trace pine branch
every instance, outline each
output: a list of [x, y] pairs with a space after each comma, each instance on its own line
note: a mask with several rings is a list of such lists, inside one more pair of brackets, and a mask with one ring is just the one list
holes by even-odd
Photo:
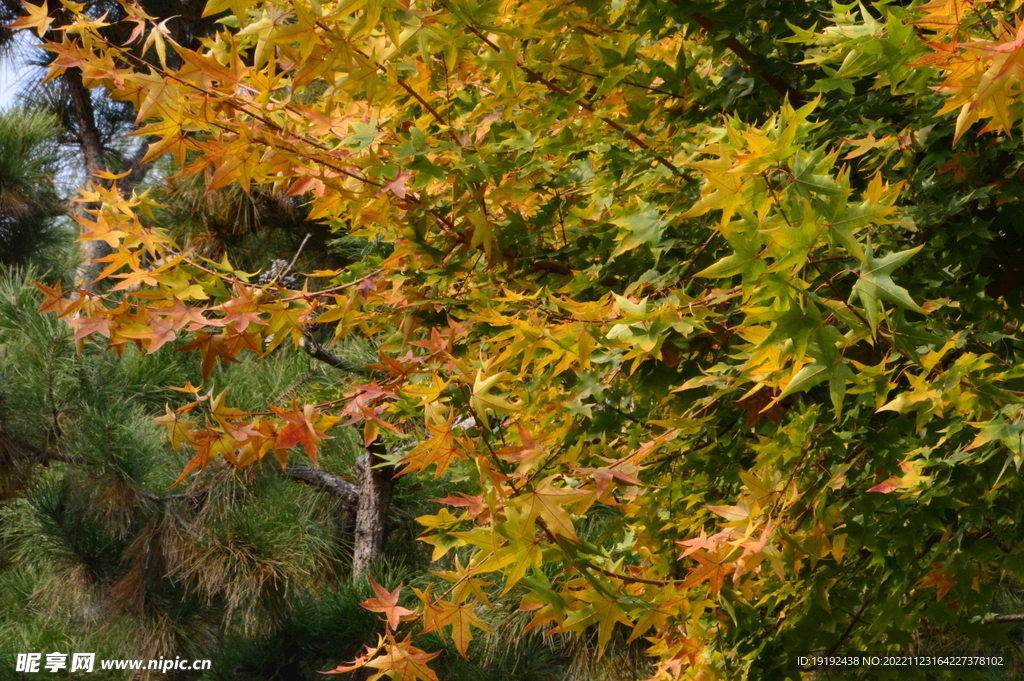
[[33, 460], [44, 466], [48, 466], [50, 462], [56, 462], [74, 464], [92, 464], [91, 461], [43, 448], [5, 434], [0, 434], [0, 459], [17, 460]]
[[361, 375], [369, 375], [372, 371], [360, 363], [339, 357], [324, 348], [313, 338], [311, 334], [305, 333], [300, 343], [301, 347], [314, 359], [325, 363], [337, 369]]

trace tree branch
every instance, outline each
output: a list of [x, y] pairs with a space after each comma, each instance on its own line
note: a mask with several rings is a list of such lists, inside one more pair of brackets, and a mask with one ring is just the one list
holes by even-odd
[[58, 452], [52, 451], [12, 437], [8, 435], [3, 435], [0, 441], [0, 459], [17, 460], [34, 460], [44, 466], [48, 466], [50, 462], [57, 462], [73, 464], [92, 464], [89, 460], [83, 459]]
[[337, 356], [324, 348], [314, 339], [310, 333], [305, 333], [300, 342], [301, 347], [314, 359], [325, 363], [337, 369], [363, 375], [371, 373], [364, 365]]
[[[97, 126], [90, 91], [83, 83], [81, 71], [77, 68], [68, 68], [63, 75], [68, 87], [77, 121], [78, 139], [83, 154], [88, 178], [99, 185], [105, 183], [96, 174], [106, 170], [105, 149]], [[91, 290], [95, 279], [103, 267], [94, 261], [111, 253], [111, 247], [104, 241], [84, 241], [80, 245], [81, 262], [76, 269], [75, 281], [78, 286]], [[143, 180], [148, 169], [142, 162], [146, 155], [151, 141], [157, 141], [158, 137], [150, 137], [141, 141], [135, 153], [122, 164], [118, 172], [128, 174], [118, 182], [119, 192], [126, 197]], [[74, 202], [69, 213], [74, 217], [85, 218], [87, 210], [96, 206]]]
[[987, 618], [983, 621], [986, 624], [1001, 622], [1024, 622], [1024, 614], [1006, 614], [1004, 615], [998, 615]]
[[129, 173], [118, 181], [118, 188], [121, 194], [127, 197], [132, 191], [145, 177], [151, 164], [142, 164], [143, 160], [147, 154], [150, 144], [157, 142], [161, 139], [156, 136], [149, 136], [141, 141], [139, 146], [131, 157], [125, 159], [117, 173]]
[[[727, 36], [718, 41], [731, 51], [752, 69], [765, 82], [785, 98], [788, 97], [790, 104], [795, 108], [801, 107], [805, 102], [803, 96], [793, 87], [774, 74], [768, 73], [758, 68], [758, 57], [748, 48], [732, 36]], [[689, 17], [712, 36], [717, 32], [714, 23], [707, 17], [699, 12], [691, 12]], [[680, 0], [675, 0], [676, 5], [680, 7]]]
[[852, 632], [854, 628], [860, 621], [872, 598], [866, 598], [847, 626], [840, 637], [835, 643], [827, 652], [826, 655], [830, 655], [836, 652], [848, 638]]
[[288, 478], [301, 481], [324, 490], [338, 498], [348, 507], [355, 509], [359, 501], [359, 489], [355, 484], [320, 469], [298, 465], [290, 465], [287, 470]]

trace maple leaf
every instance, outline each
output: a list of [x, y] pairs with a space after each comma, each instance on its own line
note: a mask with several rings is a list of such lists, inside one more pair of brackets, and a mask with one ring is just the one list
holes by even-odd
[[118, 291], [138, 288], [143, 284], [154, 286], [158, 283], [157, 279], [147, 269], [141, 269], [123, 274], [116, 274], [112, 276], [122, 280], [110, 290]]
[[226, 396], [229, 388], [225, 388], [218, 394], [214, 396], [212, 388], [206, 395], [208, 407], [211, 414], [225, 430], [228, 426], [228, 419], [236, 419], [248, 417], [250, 413], [237, 408], [226, 406]]
[[519, 406], [511, 403], [506, 399], [489, 393], [506, 372], [502, 372], [485, 378], [483, 372], [478, 370], [474, 383], [470, 400], [470, 404], [478, 417], [478, 423], [489, 429], [486, 410], [491, 409], [498, 412], [511, 413], [518, 411]]
[[961, 29], [965, 15], [970, 12], [972, 5], [971, 0], [933, 0], [920, 6], [916, 9], [923, 13], [923, 17], [910, 23], [915, 25], [938, 30], [940, 36]]
[[44, 300], [39, 309], [40, 313], [54, 312], [59, 316], [63, 316], [75, 311], [85, 303], [85, 297], [83, 296], [74, 301], [69, 300], [63, 297], [63, 292], [60, 282], [57, 282], [52, 289], [40, 283], [36, 282], [34, 284], [44, 295]]
[[301, 410], [293, 403], [292, 409], [282, 409], [270, 404], [271, 411], [286, 421], [287, 425], [279, 432], [275, 449], [287, 450], [299, 443], [303, 445], [306, 452], [315, 465], [317, 464], [317, 444], [319, 440], [330, 439], [314, 425], [315, 406], [310, 404], [303, 406]]
[[142, 100], [139, 104], [136, 120], [136, 124], [140, 124], [153, 117], [159, 117], [166, 121], [179, 122], [182, 118], [180, 110], [179, 95], [179, 88], [173, 79], [167, 77], [163, 77], [155, 73], [149, 74], [140, 74], [135, 82], [145, 83]]
[[196, 449], [197, 453], [188, 463], [171, 487], [177, 486], [194, 470], [203, 471], [218, 455], [222, 455], [230, 459], [233, 455], [235, 441], [230, 435], [213, 429], [208, 421], [205, 428], [194, 430], [189, 433], [189, 443]]
[[933, 563], [929, 566], [934, 568], [917, 583], [920, 588], [936, 587], [936, 600], [941, 600], [951, 589], [956, 583], [955, 579], [949, 570], [944, 567], [943, 563]]
[[35, 5], [23, 0], [23, 5], [27, 11], [27, 15], [19, 18], [8, 26], [11, 28], [33, 28], [39, 37], [43, 37], [53, 20], [48, 14], [48, 7], [45, 1], [39, 5]]
[[614, 224], [620, 227], [620, 244], [612, 256], [617, 256], [636, 248], [645, 243], [655, 248], [660, 241], [667, 223], [661, 219], [659, 212], [645, 203], [641, 203], [636, 212], [628, 214], [613, 221]]
[[602, 657], [606, 647], [611, 638], [616, 624], [620, 623], [630, 628], [634, 625], [617, 601], [599, 594], [588, 593], [580, 595], [581, 600], [587, 601], [588, 605], [579, 610], [569, 613], [560, 625], [551, 630], [551, 633], [560, 632], [581, 632], [588, 626], [596, 625], [598, 629], [598, 657]]
[[437, 503], [444, 504], [456, 507], [465, 507], [469, 513], [471, 518], [477, 519], [481, 522], [486, 521], [489, 510], [482, 496], [471, 496], [464, 493], [457, 493], [438, 499], [433, 500]]
[[853, 373], [836, 347], [836, 343], [844, 342], [843, 338], [833, 326], [822, 326], [814, 331], [817, 342], [808, 349], [815, 361], [799, 367], [793, 374], [790, 380], [780, 394], [769, 403], [770, 408], [774, 406], [787, 396], [809, 389], [827, 380], [829, 384], [830, 396], [837, 413], [841, 413], [846, 381], [854, 378]]
[[463, 451], [463, 447], [453, 433], [451, 419], [439, 425], [427, 424], [429, 436], [418, 444], [405, 455], [402, 460], [406, 465], [400, 473], [405, 474], [424, 469], [431, 465], [436, 465], [433, 479], [438, 479], [448, 468], [454, 460], [467, 458]]
[[172, 488], [184, 481], [188, 474], [197, 469], [201, 471], [206, 468], [213, 459], [209, 452], [205, 450], [201, 450], [188, 462], [179, 476], [170, 486]]
[[692, 539], [675, 541], [681, 546], [689, 547], [680, 555], [685, 558], [699, 550], [716, 551], [727, 537], [727, 533], [718, 533], [708, 538], [706, 531], [702, 528], [699, 536]]
[[723, 556], [717, 552], [713, 554], [701, 550], [690, 554], [700, 565], [693, 569], [680, 584], [680, 588], [691, 588], [705, 581], [709, 581], [712, 597], [717, 596], [721, 589], [725, 577], [736, 570], [736, 565], [724, 561]]
[[[540, 568], [542, 561], [542, 539], [546, 535], [537, 532], [535, 524], [527, 519], [526, 515], [514, 505], [506, 505], [505, 509], [506, 521], [498, 524], [497, 535], [505, 540], [495, 547], [487, 559], [473, 567], [482, 572], [494, 570], [503, 570], [505, 579], [502, 595], [507, 593], [532, 570]], [[456, 532], [456, 536], [471, 538], [472, 532]], [[482, 538], [476, 540], [481, 543]]]
[[[418, 538], [418, 540], [430, 545], [433, 547], [431, 558], [432, 561], [438, 561], [454, 548], [465, 545], [465, 541], [459, 537], [451, 533], [444, 531], [438, 531], [433, 534]], [[416, 519], [419, 522], [423, 523], [423, 516]]]
[[104, 257], [95, 259], [94, 262], [109, 262], [110, 264], [96, 277], [95, 282], [112, 275], [123, 267], [127, 267], [134, 271], [140, 270], [139, 252], [123, 249], [117, 250]]
[[198, 331], [195, 338], [185, 345], [176, 349], [179, 353], [199, 349], [202, 355], [201, 370], [204, 380], [208, 378], [213, 368], [215, 362], [219, 359], [222, 364], [228, 362], [240, 362], [225, 344], [224, 337], [218, 334], [211, 334], [204, 331]]
[[192, 421], [181, 418], [177, 411], [173, 411], [165, 406], [166, 416], [155, 418], [154, 422], [167, 427], [171, 440], [173, 448], [178, 452], [182, 441], [189, 441], [191, 430], [194, 426], [198, 425], [198, 421]]
[[77, 241], [103, 241], [113, 248], [119, 247], [123, 238], [128, 237], [128, 233], [116, 228], [117, 226], [109, 222], [106, 216], [101, 213], [92, 220], [75, 216], [75, 220], [79, 223], [83, 231]]
[[366, 667], [369, 662], [375, 658], [382, 648], [386, 645], [386, 641], [383, 636], [378, 636], [378, 642], [376, 646], [371, 648], [369, 645], [365, 645], [366, 651], [350, 663], [341, 665], [332, 670], [321, 672], [323, 674], [338, 674], [347, 673], [362, 668]]
[[404, 199], [407, 193], [406, 185], [413, 175], [404, 172], [400, 172], [395, 179], [385, 183], [377, 194], [390, 192]]
[[301, 317], [305, 314], [304, 310], [297, 308], [290, 308], [286, 309], [279, 309], [273, 312], [267, 328], [266, 332], [272, 336], [264, 354], [268, 354], [276, 348], [287, 338], [291, 337], [294, 347], [299, 347], [304, 331]]
[[449, 383], [434, 373], [429, 384], [408, 384], [402, 389], [402, 393], [420, 400], [415, 406], [422, 407], [435, 402], [439, 397]]
[[370, 577], [371, 586], [378, 597], [366, 600], [359, 605], [372, 612], [384, 613], [391, 630], [396, 630], [403, 618], [407, 619], [418, 615], [418, 610], [411, 610], [397, 604], [402, 587], [398, 586], [394, 591], [389, 592]]
[[490, 634], [491, 629], [476, 616], [475, 611], [479, 604], [476, 600], [465, 603], [458, 604], [442, 600], [425, 610], [425, 625], [421, 633], [427, 633], [431, 631], [440, 631], [450, 626], [449, 635], [459, 653], [465, 658], [467, 649], [473, 638], [471, 626]]
[[163, 304], [155, 305], [151, 310], [171, 320], [171, 328], [176, 331], [180, 330], [193, 331], [212, 325], [216, 325], [216, 321], [206, 318], [200, 310], [186, 306], [180, 299], [172, 295], [170, 301], [162, 301]]
[[175, 340], [176, 335], [171, 321], [157, 317], [149, 320], [144, 325], [135, 325], [140, 328], [118, 330], [118, 335], [125, 338], [144, 340], [148, 341], [145, 345], [148, 354], [153, 354], [168, 342]]
[[598, 457], [611, 465], [604, 467], [584, 467], [570, 466], [577, 472], [590, 475], [594, 481], [596, 498], [616, 506], [618, 503], [610, 492], [609, 486], [618, 481], [628, 485], [645, 486], [636, 476], [642, 468], [632, 460], [636, 457], [628, 456], [622, 459], [614, 460]]
[[86, 337], [94, 333], [98, 333], [107, 338], [111, 338], [111, 320], [107, 318], [97, 317], [90, 317], [85, 316], [66, 320], [73, 326], [78, 327], [73, 337], [75, 341]]
[[257, 355], [261, 355], [261, 335], [259, 331], [244, 333], [236, 333], [229, 329], [221, 335], [222, 351], [224, 355], [231, 357], [236, 357], [244, 350], [248, 350]]
[[429, 571], [434, 575], [452, 583], [451, 598], [454, 603], [461, 603], [472, 596], [488, 607], [493, 607], [484, 588], [493, 585], [492, 581], [486, 581], [473, 576], [480, 569], [463, 566], [460, 556], [455, 555], [455, 569], [450, 571]]
[[238, 297], [210, 309], [223, 312], [224, 316], [221, 321], [225, 324], [232, 323], [239, 332], [244, 332], [250, 323], [262, 325], [268, 324], [259, 316], [259, 311], [252, 297], [252, 290], [237, 283], [236, 288]]
[[922, 475], [920, 471], [924, 462], [919, 460], [905, 460], [899, 464], [905, 475], [899, 477], [894, 475], [884, 482], [869, 489], [868, 491], [887, 494], [898, 489], [912, 489], [922, 482], [930, 481], [931, 477], [927, 475]]
[[389, 675], [392, 681], [439, 681], [436, 673], [427, 666], [427, 662], [437, 657], [441, 652], [428, 653], [411, 645], [411, 637], [407, 637], [401, 641], [395, 641], [388, 631], [388, 643], [385, 653], [364, 663], [368, 666], [380, 669], [381, 673], [373, 676], [367, 681], [375, 681], [385, 674]]
[[495, 451], [495, 455], [504, 460], [519, 464], [515, 474], [525, 478], [535, 466], [539, 458], [547, 451], [521, 423], [517, 423], [516, 425], [522, 444], [503, 447]]
[[577, 504], [588, 498], [593, 498], [593, 492], [565, 487], [561, 488], [553, 486], [553, 481], [560, 476], [552, 475], [537, 485], [534, 490], [524, 493], [512, 501], [512, 505], [522, 510], [525, 515], [524, 525], [530, 526], [539, 518], [543, 521], [546, 527], [552, 534], [578, 541], [573, 523], [569, 513], [561, 507], [568, 504]]

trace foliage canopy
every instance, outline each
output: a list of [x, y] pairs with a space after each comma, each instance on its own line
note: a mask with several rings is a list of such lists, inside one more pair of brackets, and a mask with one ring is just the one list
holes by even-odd
[[71, 295], [44, 284], [44, 309], [67, 319], [80, 343], [200, 352], [204, 381], [242, 356], [316, 344], [311, 327], [380, 341], [379, 378], [255, 412], [234, 406], [231, 394], [185, 385], [192, 401], [158, 419], [191, 458], [178, 482], [212, 466], [245, 468], [272, 454], [286, 467], [291, 449], [312, 458], [337, 423], [361, 426], [365, 445], [419, 439], [389, 455], [401, 473], [444, 477], [472, 488], [419, 519], [448, 590], [410, 594], [379, 588], [367, 606], [386, 620], [378, 643], [338, 673], [369, 666], [379, 678], [437, 680], [418, 634], [440, 630], [462, 653], [485, 624], [478, 615], [496, 593], [516, 593], [534, 628], [596, 635], [597, 649], [642, 640], [652, 658], [651, 678], [800, 678], [797, 656], [812, 651], [907, 649], [923, 626], [947, 626], [970, 638], [999, 643], [1008, 629], [994, 610], [1000, 589], [1023, 576], [1020, 498], [1024, 396], [1017, 329], [1022, 281], [1017, 213], [1024, 191], [1015, 127], [1022, 115], [1020, 3], [947, 0], [842, 5], [814, 2], [359, 0], [210, 0], [205, 9], [219, 28], [186, 47], [138, 3], [98, 17], [68, 1], [31, 5], [15, 26], [47, 35], [53, 75], [79, 68], [84, 82], [136, 107], [140, 135], [151, 136], [147, 162], [170, 153], [184, 175], [200, 175], [210, 191], [230, 185], [308, 199], [311, 217], [343, 235], [384, 241], [390, 247], [344, 269], [312, 272], [290, 287], [180, 248], [154, 220], [150, 196], [121, 194], [115, 174], [95, 169], [81, 238], [112, 246], [96, 285]]

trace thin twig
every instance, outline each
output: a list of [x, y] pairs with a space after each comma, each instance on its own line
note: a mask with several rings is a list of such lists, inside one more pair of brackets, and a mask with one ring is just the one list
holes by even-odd
[[311, 233], [307, 233], [302, 241], [293, 257], [286, 268], [278, 274], [277, 279], [281, 278], [290, 272], [307, 243], [311, 237]]

